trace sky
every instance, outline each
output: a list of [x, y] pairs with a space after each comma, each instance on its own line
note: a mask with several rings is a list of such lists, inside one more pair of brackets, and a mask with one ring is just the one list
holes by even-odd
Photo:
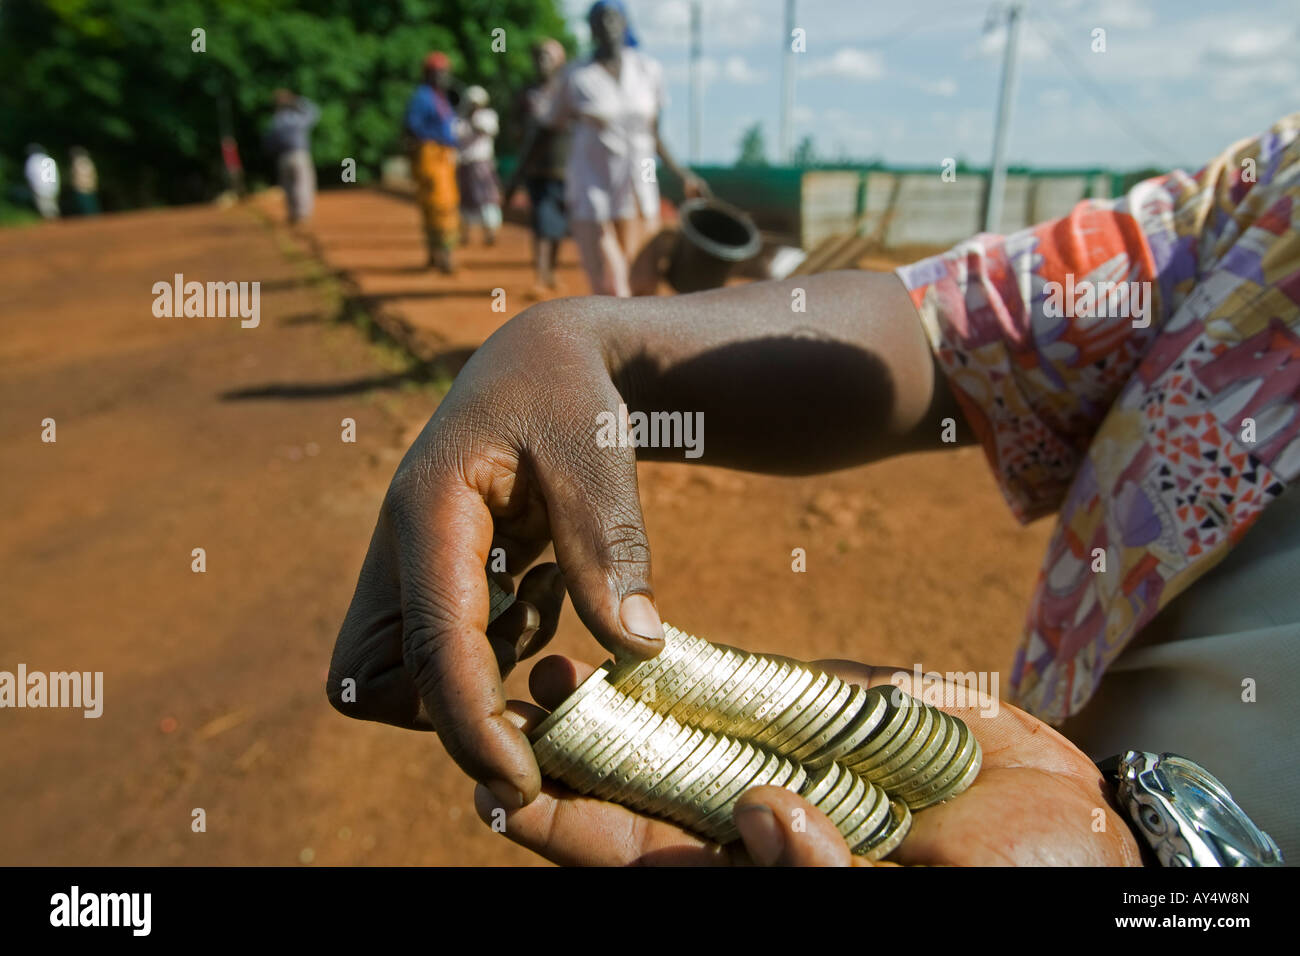
[[[1300, 109], [1300, 2], [1290, 0], [1029, 0], [1020, 31], [1018, 67], [1008, 141], [1009, 162], [1042, 167], [1197, 168], [1236, 140], [1257, 134], [1281, 115]], [[938, 165], [951, 156], [981, 166], [989, 164], [1005, 42], [1007, 0], [797, 0], [795, 25], [805, 31], [806, 51], [795, 55], [794, 141], [811, 134], [817, 157]], [[733, 163], [745, 128], [761, 122], [770, 161], [778, 160], [782, 52], [789, 43], [784, 26], [784, 0], [701, 0], [703, 30], [700, 163]], [[643, 50], [660, 61], [666, 71], [668, 104], [661, 121], [669, 145], [681, 159], [690, 159], [688, 106], [689, 0], [626, 0]], [[574, 33], [587, 50], [586, 0], [563, 0]]]

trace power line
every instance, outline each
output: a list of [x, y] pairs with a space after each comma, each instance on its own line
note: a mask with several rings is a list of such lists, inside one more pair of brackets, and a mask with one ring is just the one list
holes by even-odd
[[854, 45], [859, 48], [877, 50], [882, 49], [910, 36], [926, 25], [933, 25], [937, 19], [960, 9], [969, 9], [969, 3], [950, 3], [933, 10], [926, 11], [908, 21], [892, 33], [875, 40]]
[[[1178, 153], [1166, 144], [1153, 139], [1135, 123], [1131, 123], [1122, 106], [1105, 89], [1095, 82], [1070, 49], [1057, 24], [1047, 21], [1056, 35], [1050, 35], [1040, 27], [1038, 16], [1028, 20], [1039, 36], [1053, 46], [1063, 64], [1069, 64], [1074, 70], [1065, 70], [1103, 109], [1112, 122], [1138, 143], [1158, 158], [1177, 157]], [[1175, 158], [1174, 165], [1182, 160]]]

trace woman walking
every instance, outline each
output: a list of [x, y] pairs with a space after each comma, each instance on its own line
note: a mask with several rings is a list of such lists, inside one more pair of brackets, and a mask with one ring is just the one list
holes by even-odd
[[429, 265], [448, 275], [453, 272], [452, 254], [459, 237], [459, 192], [456, 179], [457, 158], [456, 115], [446, 94], [453, 82], [449, 58], [442, 52], [429, 53], [424, 63], [424, 81], [416, 90], [408, 104], [405, 120], [406, 132], [413, 139], [412, 168], [418, 189], [418, 201], [423, 221], [429, 255]]
[[550, 107], [547, 126], [572, 129], [572, 141], [566, 172], [570, 228], [594, 294], [623, 296], [653, 294], [659, 280], [649, 256], [637, 262], [637, 255], [659, 229], [659, 193], [655, 167], [656, 156], [683, 182], [688, 199], [706, 192], [703, 181], [677, 164], [660, 136], [659, 119], [664, 100], [662, 67], [657, 61], [641, 53], [621, 0], [600, 0], [591, 7], [588, 18], [594, 45], [592, 56], [575, 64], [563, 75]]

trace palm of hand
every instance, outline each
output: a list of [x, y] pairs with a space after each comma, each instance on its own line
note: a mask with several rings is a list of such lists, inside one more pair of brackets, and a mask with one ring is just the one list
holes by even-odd
[[[983, 766], [975, 783], [959, 797], [916, 814], [909, 834], [890, 860], [912, 865], [1141, 865], [1140, 852], [1126, 825], [1107, 801], [1101, 774], [1086, 756], [1052, 728], [1004, 702], [995, 709], [984, 705], [941, 708], [965, 720], [983, 746]], [[741, 864], [751, 861], [740, 842], [721, 848], [672, 823], [642, 815], [614, 803], [577, 795], [547, 780], [537, 801], [505, 814], [505, 835], [556, 863], [596, 865]], [[788, 848], [784, 860], [809, 865], [871, 865], [870, 861], [852, 856], [827, 819], [793, 794], [760, 787], [746, 796], [745, 802], [761, 800], [779, 811], [800, 804], [810, 818], [806, 830], [786, 837], [799, 845]], [[588, 665], [550, 657], [535, 669], [531, 688], [541, 703], [553, 707], [592, 670]], [[817, 662], [819, 667], [864, 686], [889, 683], [893, 670], [842, 661]], [[530, 705], [512, 701], [511, 709], [518, 723], [529, 727], [545, 713]], [[502, 813], [482, 786], [474, 795], [480, 815], [490, 822]], [[910, 674], [901, 687], [909, 691]]]

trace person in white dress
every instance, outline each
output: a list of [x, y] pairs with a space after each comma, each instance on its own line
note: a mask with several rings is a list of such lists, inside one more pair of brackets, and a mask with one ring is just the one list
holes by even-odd
[[658, 156], [671, 173], [682, 179], [687, 198], [703, 195], [708, 189], [697, 176], [680, 166], [668, 151], [660, 134], [659, 117], [665, 102], [662, 66], [640, 51], [620, 0], [602, 0], [592, 5], [588, 17], [594, 48], [592, 55], [572, 65], [561, 77], [550, 104], [547, 126], [571, 129], [572, 139], [566, 171], [566, 202], [570, 216], [570, 228], [594, 294], [622, 296], [654, 294], [658, 278], [652, 259], [636, 256], [659, 229], [659, 194], [655, 161]]

